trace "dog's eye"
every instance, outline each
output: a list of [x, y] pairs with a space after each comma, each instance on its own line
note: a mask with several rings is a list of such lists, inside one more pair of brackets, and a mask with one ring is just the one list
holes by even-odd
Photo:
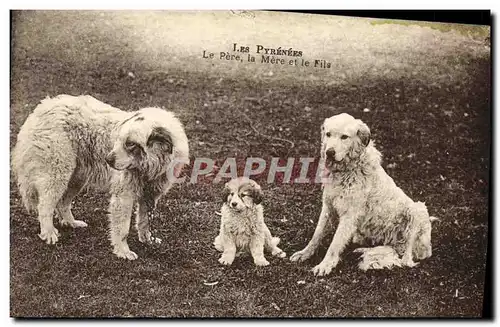
[[341, 136], [341, 139], [344, 140], [348, 138], [349, 136], [344, 134], [344, 135]]
[[248, 193], [244, 193], [240, 195], [242, 196], [240, 197], [245, 197], [250, 195]]
[[125, 147], [130, 150], [134, 149], [137, 145], [137, 144], [131, 141], [127, 141], [126, 140]]
[[330, 131], [329, 133], [328, 131], [326, 134], [326, 137], [330, 137], [331, 135]]

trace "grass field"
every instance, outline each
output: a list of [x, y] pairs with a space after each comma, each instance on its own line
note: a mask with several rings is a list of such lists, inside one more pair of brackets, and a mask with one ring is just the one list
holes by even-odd
[[[361, 272], [350, 247], [335, 271], [327, 277], [315, 278], [309, 270], [321, 260], [324, 250], [303, 265], [270, 257], [271, 266], [256, 269], [248, 255], [237, 259], [231, 267], [222, 267], [217, 261], [219, 255], [212, 245], [219, 227], [220, 192], [223, 184], [211, 184], [207, 178], [195, 185], [186, 183], [175, 188], [159, 203], [162, 219], [154, 224], [165, 241], [159, 246], [147, 247], [138, 242], [134, 229], [129, 237], [130, 248], [140, 256], [134, 263], [114, 258], [107, 237], [107, 195], [90, 192], [78, 196], [73, 207], [74, 216], [90, 224], [83, 230], [58, 229], [63, 233], [55, 247], [43, 244], [37, 236], [39, 227], [36, 218], [25, 213], [15, 183], [11, 180], [10, 206], [11, 264], [11, 316], [22, 317], [257, 317], [479, 317], [482, 311], [488, 236], [490, 145], [490, 49], [480, 36], [411, 25], [377, 24], [355, 18], [298, 16], [267, 13], [237, 16], [226, 13], [178, 13], [165, 16], [159, 13], [24, 13], [14, 15], [11, 87], [11, 147], [24, 120], [42, 98], [59, 94], [90, 94], [107, 103], [128, 111], [155, 104], [175, 111], [184, 123], [190, 142], [192, 157], [208, 157], [222, 163], [226, 157], [319, 157], [319, 127], [324, 118], [344, 111], [365, 121], [384, 156], [383, 165], [399, 186], [415, 200], [425, 201], [431, 214], [442, 218], [433, 228], [433, 256], [413, 269]], [[266, 176], [258, 176], [265, 193], [264, 204], [268, 226], [282, 241], [281, 247], [289, 255], [303, 248], [311, 237], [321, 208], [321, 188], [315, 184], [266, 184]], [[310, 59], [324, 59], [334, 64], [332, 70], [281, 68], [201, 59], [202, 50], [227, 51], [233, 42], [251, 45], [288, 46], [303, 50]], [[294, 145], [265, 138], [264, 134], [293, 141]]]

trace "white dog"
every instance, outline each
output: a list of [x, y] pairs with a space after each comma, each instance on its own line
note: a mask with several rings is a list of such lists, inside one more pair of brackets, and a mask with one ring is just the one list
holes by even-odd
[[214, 245], [218, 251], [223, 252], [219, 260], [220, 264], [231, 265], [236, 255], [237, 250], [244, 250], [249, 249], [256, 266], [266, 266], [270, 263], [264, 258], [264, 247], [274, 256], [285, 257], [286, 255], [277, 245], [280, 240], [276, 237], [272, 237], [271, 233], [264, 221], [263, 208], [261, 204], [262, 198], [262, 192], [260, 186], [254, 181], [245, 177], [233, 179], [226, 184], [224, 189], [223, 196], [224, 203], [221, 212], [222, 216], [221, 221], [220, 232], [214, 241]]
[[328, 221], [334, 215], [338, 216], [339, 223], [330, 246], [322, 262], [313, 268], [314, 275], [328, 275], [338, 263], [343, 249], [351, 240], [355, 243], [373, 245], [391, 245], [402, 258], [400, 264], [412, 267], [416, 265], [412, 257], [421, 260], [432, 256], [431, 237], [431, 221], [437, 218], [430, 217], [424, 203], [412, 201], [394, 182], [381, 166], [381, 153], [374, 148], [369, 128], [361, 121], [347, 114], [339, 114], [325, 120], [322, 129], [322, 141], [321, 156], [328, 174], [328, 181], [323, 185], [322, 210], [313, 237], [305, 248], [291, 256], [291, 261], [302, 261], [311, 257], [318, 247], [328, 225]]
[[149, 220], [160, 196], [168, 191], [189, 159], [188, 141], [182, 125], [173, 113], [157, 108], [145, 108], [135, 112], [125, 112], [99, 101], [91, 96], [80, 96], [60, 95], [54, 98], [42, 100], [21, 128], [12, 157], [13, 171], [17, 177], [18, 187], [27, 211], [37, 211], [41, 231], [38, 237], [50, 244], [57, 243], [59, 234], [53, 223], [53, 215], [56, 210], [62, 224], [74, 227], [87, 227], [86, 223], [73, 217], [71, 207], [72, 199], [84, 188], [93, 187], [99, 190], [107, 190], [112, 194], [109, 208], [110, 238], [114, 253], [119, 257], [134, 260], [138, 256], [128, 248], [127, 240], [134, 203], [138, 204], [136, 221], [140, 241], [150, 243], [158, 240], [152, 237], [149, 227]]

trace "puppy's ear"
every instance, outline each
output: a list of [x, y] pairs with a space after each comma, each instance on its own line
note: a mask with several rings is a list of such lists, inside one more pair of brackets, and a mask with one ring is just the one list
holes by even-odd
[[357, 133], [357, 135], [360, 139], [362, 144], [366, 147], [369, 143], [371, 139], [371, 134], [370, 130], [367, 125], [360, 120], [358, 120], [359, 125]]
[[157, 143], [166, 148], [171, 153], [173, 148], [173, 144], [172, 139], [169, 133], [165, 128], [161, 127], [154, 127], [147, 141], [147, 146], [150, 147], [156, 143]]
[[254, 183], [252, 188], [250, 192], [250, 196], [251, 196], [255, 205], [257, 205], [261, 203], [263, 199], [263, 193], [259, 185], [255, 183]]
[[228, 197], [230, 194], [231, 193], [227, 183], [226, 183], [223, 189], [221, 197], [222, 197], [223, 203], [226, 203], [228, 201]]

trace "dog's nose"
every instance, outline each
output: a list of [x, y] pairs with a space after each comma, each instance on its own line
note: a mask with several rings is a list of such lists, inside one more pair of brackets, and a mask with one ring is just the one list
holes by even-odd
[[105, 160], [109, 166], [114, 167], [115, 162], [116, 158], [114, 154], [112, 153], [111, 153], [106, 156]]
[[336, 153], [334, 149], [333, 148], [329, 148], [326, 152], [326, 156], [331, 158], [335, 157], [335, 153]]
[[237, 205], [237, 203], [235, 202], [231, 202], [231, 206], [233, 207], [236, 207]]

